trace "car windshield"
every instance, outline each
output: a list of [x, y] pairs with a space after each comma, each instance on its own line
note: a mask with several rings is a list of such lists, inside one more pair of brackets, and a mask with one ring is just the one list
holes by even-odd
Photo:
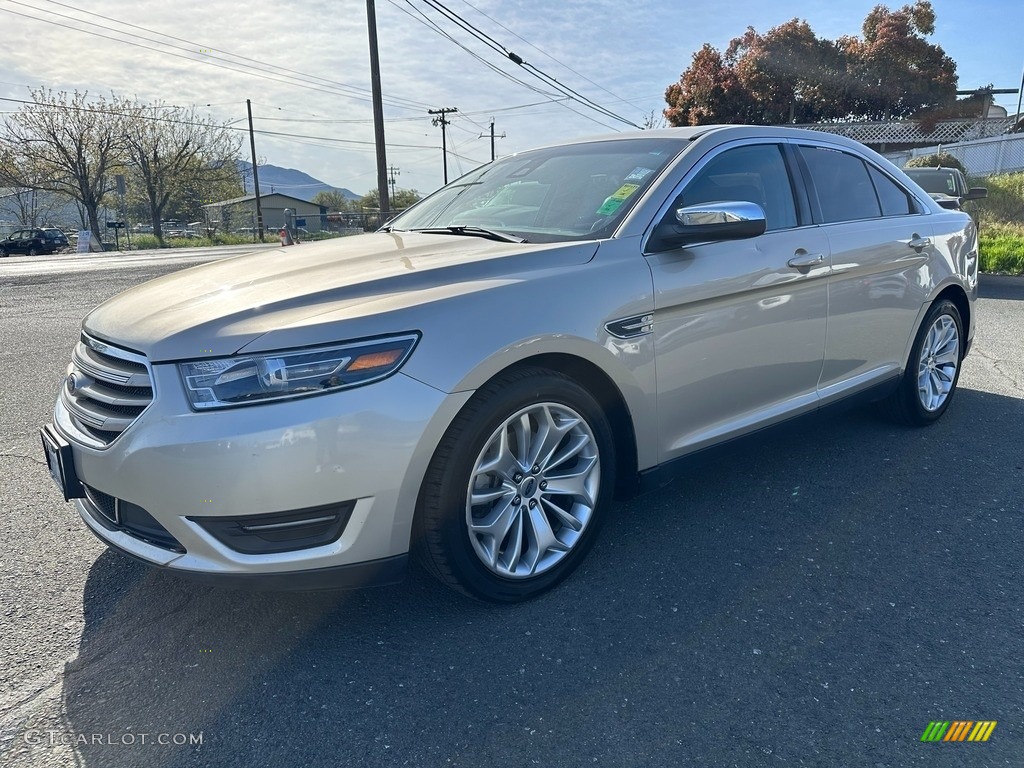
[[686, 145], [682, 140], [648, 139], [642, 138], [593, 142], [520, 153], [479, 168], [448, 185], [393, 220], [385, 230], [425, 230], [481, 236], [501, 232], [535, 243], [608, 237], [654, 178]]

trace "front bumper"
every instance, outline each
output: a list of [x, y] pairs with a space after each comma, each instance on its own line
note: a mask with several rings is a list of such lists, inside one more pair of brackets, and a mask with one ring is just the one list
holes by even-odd
[[[416, 500], [425, 468], [442, 434], [471, 393], [448, 395], [402, 374], [356, 389], [288, 401], [198, 413], [189, 409], [174, 365], [153, 365], [155, 400], [124, 433], [103, 450], [83, 446], [64, 406], [58, 399], [53, 426], [72, 446], [75, 472], [90, 494], [74, 502], [87, 527], [109, 546], [141, 561], [188, 576], [228, 584], [300, 589], [393, 582], [405, 567]], [[278, 530], [309, 523], [294, 549]]]

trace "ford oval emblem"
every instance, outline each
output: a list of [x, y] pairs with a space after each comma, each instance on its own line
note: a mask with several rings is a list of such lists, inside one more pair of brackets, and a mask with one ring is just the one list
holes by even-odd
[[80, 383], [75, 373], [70, 373], [66, 378], [65, 383], [67, 391], [71, 395], [75, 395], [78, 389], [84, 382]]

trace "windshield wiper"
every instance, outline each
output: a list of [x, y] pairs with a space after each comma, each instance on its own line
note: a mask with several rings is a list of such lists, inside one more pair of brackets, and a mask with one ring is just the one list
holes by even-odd
[[527, 239], [506, 233], [475, 226], [464, 225], [446, 227], [413, 229], [409, 231], [431, 234], [449, 234], [467, 236], [473, 236], [505, 242], [516, 243], [526, 243]]

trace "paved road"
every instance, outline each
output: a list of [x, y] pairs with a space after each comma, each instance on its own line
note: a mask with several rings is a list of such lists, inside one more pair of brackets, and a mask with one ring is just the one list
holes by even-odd
[[[82, 314], [107, 296], [180, 265], [154, 262], [72, 272], [43, 269], [13, 274], [0, 262], [2, 392], [0, 468], [0, 764], [7, 766], [550, 766], [1021, 766], [1024, 758], [1024, 583], [1021, 578], [1024, 482], [1024, 279], [985, 279], [981, 328], [952, 409], [940, 424], [925, 430], [898, 429], [863, 411], [815, 419], [736, 446], [666, 488], [621, 506], [582, 569], [558, 591], [527, 605], [496, 609], [466, 601], [416, 572], [401, 586], [354, 593], [288, 595], [233, 592], [182, 583], [104, 550], [57, 495], [40, 459], [36, 428], [46, 420]], [[924, 744], [918, 740], [930, 720], [998, 720], [989, 742]]]
[[0, 277], [27, 277], [51, 274], [60, 275], [76, 274], [83, 271], [130, 270], [158, 265], [179, 268], [268, 248], [282, 247], [277, 243], [243, 245], [151, 250], [78, 254], [74, 253], [55, 255], [46, 258], [22, 256], [9, 256], [0, 261]]

